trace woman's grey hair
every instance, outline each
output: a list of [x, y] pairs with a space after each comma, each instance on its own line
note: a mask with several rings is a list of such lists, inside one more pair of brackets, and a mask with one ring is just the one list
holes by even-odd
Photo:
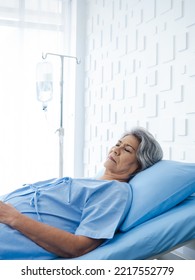
[[151, 166], [159, 161], [163, 158], [163, 151], [160, 145], [157, 141], [152, 134], [145, 129], [140, 127], [136, 127], [131, 130], [123, 135], [123, 137], [130, 135], [132, 135], [137, 138], [140, 143], [136, 153], [138, 162], [139, 162], [140, 167], [138, 171], [138, 172], [143, 170]]

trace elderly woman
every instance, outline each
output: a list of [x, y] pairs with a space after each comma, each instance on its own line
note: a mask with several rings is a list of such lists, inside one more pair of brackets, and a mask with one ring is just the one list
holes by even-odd
[[162, 150], [159, 144], [149, 132], [141, 128], [136, 128], [131, 131], [123, 135], [119, 141], [110, 150], [104, 165], [105, 169], [104, 173], [100, 178], [74, 179], [68, 177], [40, 182], [31, 185], [27, 185], [3, 197], [2, 201], [0, 201], [0, 259], [54, 259], [58, 257], [71, 258], [83, 255], [99, 246], [106, 240], [112, 238], [117, 230], [120, 230], [120, 226], [131, 206], [130, 198], [131, 194], [128, 182], [131, 177], [142, 170], [149, 167], [162, 159]]

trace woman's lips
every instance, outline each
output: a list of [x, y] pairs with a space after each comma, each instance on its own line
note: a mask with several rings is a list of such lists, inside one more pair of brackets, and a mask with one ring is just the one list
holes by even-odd
[[115, 163], [116, 163], [115, 159], [110, 155], [109, 154], [108, 159], [109, 159]]

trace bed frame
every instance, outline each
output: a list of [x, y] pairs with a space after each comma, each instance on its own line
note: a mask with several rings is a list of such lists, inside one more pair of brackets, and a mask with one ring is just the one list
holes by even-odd
[[[192, 240], [184, 242], [175, 246], [170, 250], [168, 250], [162, 253], [152, 257], [148, 259], [166, 260], [195, 260], [195, 239], [192, 239]], [[187, 248], [189, 248], [191, 252], [190, 257], [189, 255], [186, 251], [189, 249]]]

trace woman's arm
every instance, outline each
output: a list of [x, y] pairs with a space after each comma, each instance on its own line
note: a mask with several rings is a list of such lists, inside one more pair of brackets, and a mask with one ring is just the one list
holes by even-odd
[[71, 258], [80, 256], [94, 249], [100, 245], [104, 240], [93, 239], [88, 237], [75, 235], [68, 232], [48, 225], [34, 220], [22, 214], [9, 204], [6, 204], [0, 201], [0, 223], [4, 223], [20, 232], [43, 248], [61, 257], [67, 258]]

